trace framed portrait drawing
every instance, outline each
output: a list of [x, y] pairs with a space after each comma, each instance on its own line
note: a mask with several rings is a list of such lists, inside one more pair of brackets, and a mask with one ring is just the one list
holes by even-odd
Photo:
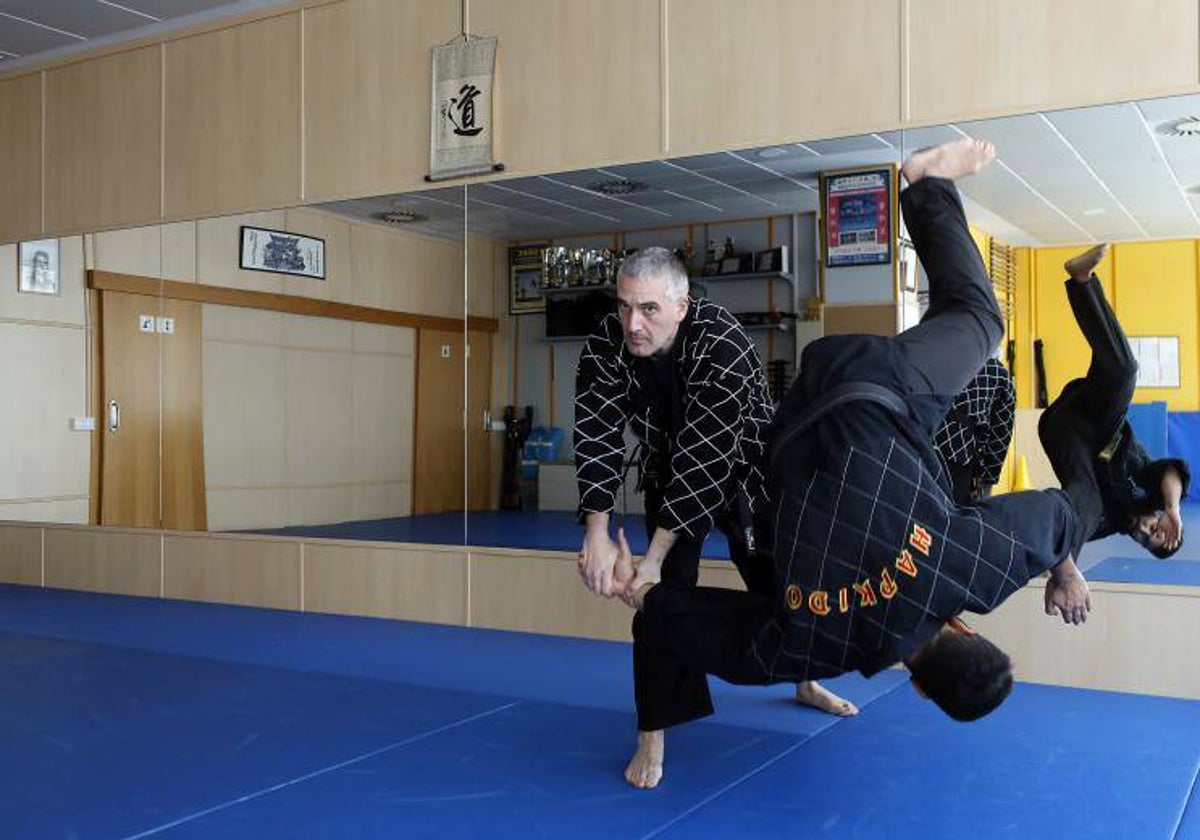
[[325, 243], [323, 239], [287, 232], [242, 225], [240, 232], [240, 268], [244, 269], [301, 276], [324, 280], [326, 276]]
[[20, 242], [19, 251], [18, 291], [24, 293], [50, 295], [60, 295], [59, 256], [59, 241], [54, 239]]

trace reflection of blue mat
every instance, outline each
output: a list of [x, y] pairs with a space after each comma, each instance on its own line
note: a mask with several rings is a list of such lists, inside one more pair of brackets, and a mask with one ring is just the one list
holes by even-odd
[[1086, 577], [1091, 581], [1099, 581], [1117, 583], [1131, 583], [1200, 586], [1200, 561], [1175, 559], [1161, 560], [1148, 556], [1146, 557], [1112, 557], [1102, 561], [1086, 571]]
[[[354, 521], [327, 525], [299, 526], [253, 531], [264, 534], [298, 537], [479, 546], [577, 552], [582, 542], [583, 530], [572, 512], [554, 511], [530, 512], [508, 511], [475, 511], [468, 513], [447, 513], [373, 520]], [[613, 516], [611, 529], [614, 536], [618, 525], [623, 526], [634, 554], [644, 554], [647, 545], [644, 517], [639, 515]], [[728, 559], [728, 544], [723, 534], [713, 530], [706, 539], [702, 556], [711, 559]]]

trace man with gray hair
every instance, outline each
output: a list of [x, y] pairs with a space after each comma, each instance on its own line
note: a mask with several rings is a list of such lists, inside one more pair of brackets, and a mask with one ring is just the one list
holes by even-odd
[[[667, 249], [650, 246], [625, 260], [617, 277], [617, 313], [607, 316], [586, 343], [577, 369], [574, 443], [582, 520], [587, 529], [577, 563], [584, 582], [595, 593], [610, 597], [618, 592], [617, 580], [632, 577], [632, 568], [616, 568], [620, 549], [609, 532], [609, 516], [622, 480], [626, 423], [643, 446], [641, 462], [649, 543], [646, 558], [661, 562], [664, 576], [680, 586], [696, 587], [702, 543], [714, 524], [727, 535], [731, 557], [750, 592], [771, 592], [774, 585], [772, 559], [754, 552], [753, 513], [766, 507], [762, 466], [765, 432], [773, 416], [762, 363], [752, 342], [735, 317], [718, 304], [688, 297], [689, 279], [683, 264]], [[637, 750], [624, 775], [634, 787], [654, 787], [662, 776], [665, 722], [654, 715], [662, 697], [686, 695], [698, 715], [712, 712], [705, 673], [682, 667], [675, 657], [664, 657], [641, 641], [639, 613], [634, 620], [634, 679], [639, 731]], [[857, 708], [813, 682], [797, 684], [796, 700], [840, 716], [857, 714]]]

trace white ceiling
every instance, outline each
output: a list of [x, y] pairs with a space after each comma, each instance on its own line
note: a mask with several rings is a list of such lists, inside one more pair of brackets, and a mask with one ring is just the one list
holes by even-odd
[[165, 32], [181, 27], [281, 4], [285, 0], [131, 0], [0, 0], [0, 70], [6, 71], [87, 50]]
[[[1177, 119], [1200, 116], [1200, 95], [1060, 111], [887, 133], [671, 159], [404, 194], [330, 203], [327, 209], [368, 221], [389, 210], [413, 211], [427, 218], [405, 228], [444, 237], [460, 238], [464, 227], [463, 204], [468, 201], [470, 232], [505, 240], [555, 237], [636, 228], [666, 227], [816, 210], [818, 174], [825, 170], [901, 161], [906, 152], [966, 135], [989, 139], [997, 145], [998, 163], [960, 184], [972, 223], [1013, 245], [1037, 245], [1200, 237], [1200, 154], [1200, 138], [1166, 137], [1155, 129]], [[644, 192], [610, 198], [587, 189], [588, 185], [618, 178], [640, 181], [649, 186]]]
[[[1156, 131], [1162, 124], [1185, 117], [1200, 117], [1200, 95], [1036, 114], [961, 124], [665, 160], [334, 203], [327, 208], [355, 218], [372, 219], [391, 209], [409, 210], [427, 218], [407, 228], [443, 237], [461, 238], [464, 227], [464, 202], [468, 202], [470, 231], [501, 239], [541, 238], [720, 221], [816, 210], [819, 171], [899, 161], [910, 150], [966, 134], [987, 138], [998, 146], [999, 163], [960, 185], [972, 223], [1012, 244], [1051, 245], [1095, 241], [1200, 237], [1200, 138], [1167, 138]], [[0, 0], [0, 71], [279, 4], [283, 0]], [[622, 178], [644, 182], [646, 191], [622, 197], [607, 197], [587, 189], [589, 184]]]

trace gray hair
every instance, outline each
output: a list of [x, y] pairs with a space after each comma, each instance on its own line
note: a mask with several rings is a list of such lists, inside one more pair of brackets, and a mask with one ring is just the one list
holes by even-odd
[[618, 278], [643, 279], [658, 279], [664, 282], [668, 298], [675, 303], [687, 298], [689, 290], [689, 278], [685, 267], [672, 251], [661, 247], [648, 247], [640, 250], [623, 261], [619, 270]]

